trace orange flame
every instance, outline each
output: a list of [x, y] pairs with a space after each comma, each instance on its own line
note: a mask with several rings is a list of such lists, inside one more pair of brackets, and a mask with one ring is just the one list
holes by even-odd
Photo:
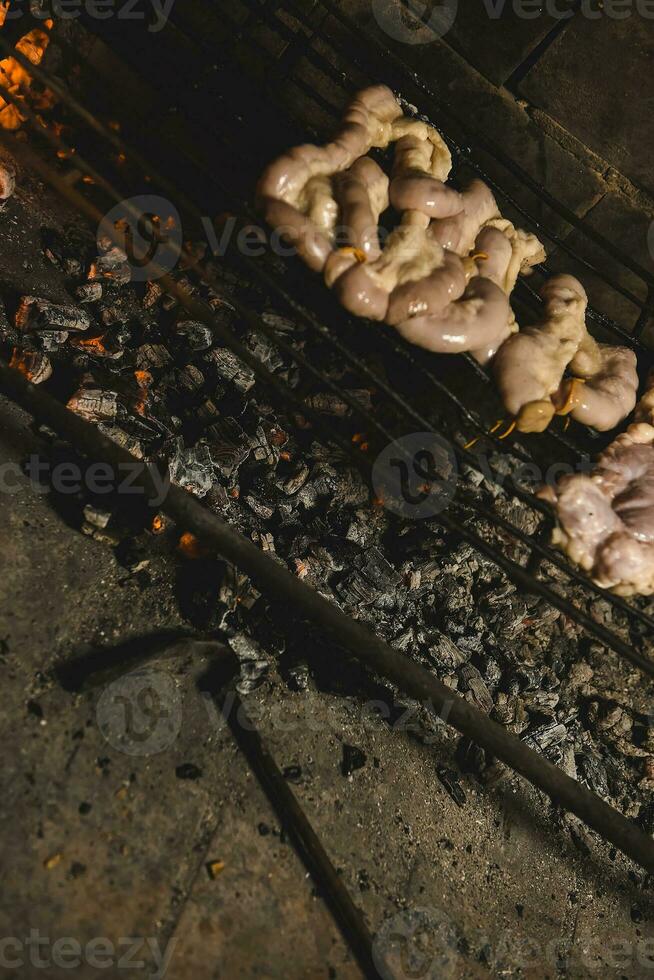
[[[16, 58], [10, 56], [0, 61], [0, 84], [16, 97], [22, 97], [22, 92], [32, 86], [32, 78], [29, 72], [19, 64]], [[48, 31], [53, 27], [53, 20], [47, 20], [44, 24], [47, 30], [34, 29], [23, 36], [16, 44], [16, 49], [34, 65], [38, 65], [42, 60], [50, 42]], [[9, 130], [15, 130], [21, 127], [23, 117], [18, 108], [0, 97], [0, 127]], [[43, 92], [35, 101], [36, 107], [42, 109], [50, 107], [54, 101], [53, 93]], [[7, 14], [8, 2], [4, 2], [0, 10], [0, 27], [4, 22]]]

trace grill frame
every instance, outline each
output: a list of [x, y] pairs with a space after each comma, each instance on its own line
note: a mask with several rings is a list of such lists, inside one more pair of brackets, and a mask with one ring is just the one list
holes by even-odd
[[[570, 617], [589, 634], [650, 675], [654, 677], [654, 661], [634, 649], [618, 636], [599, 624], [537, 577], [539, 564], [545, 560], [596, 595], [600, 595], [625, 617], [632, 627], [637, 623], [650, 628], [654, 625], [654, 617], [643, 608], [644, 603], [631, 603], [605, 592], [588, 581], [540, 540], [532, 540], [500, 515], [485, 511], [478, 505], [476, 514], [500, 527], [529, 549], [525, 565], [515, 563], [449, 513], [440, 515], [439, 522], [470, 542], [477, 551], [489, 558], [522, 588], [540, 595]], [[570, 780], [534, 752], [530, 752], [516, 739], [507, 736], [506, 745], [517, 742], [503, 757], [517, 770], [585, 820], [603, 835], [653, 871], [654, 861], [649, 854], [651, 841], [635, 830], [631, 824], [592, 794], [577, 785], [573, 787], [582, 793], [583, 805], [571, 794]], [[584, 233], [597, 245], [606, 245], [608, 254], [619, 260], [647, 286], [648, 295], [645, 301], [629, 296], [642, 310], [633, 337], [603, 314], [595, 310], [590, 311], [590, 323], [609, 330], [624, 343], [628, 341], [643, 358], [651, 355], [640, 339], [651, 312], [651, 301], [654, 278], [616, 250], [563, 205], [557, 202], [510, 159], [508, 170], [543, 197], [546, 204]], [[195, 220], [202, 219], [203, 211], [183, 193], [179, 193], [166, 177], [159, 175], [144, 157], [71, 96], [68, 91], [45, 71], [23, 59], [24, 65], [36, 79], [55, 90], [69, 110], [111, 146], [127, 153], [141, 171], [151, 174], [153, 182], [174, 196], [182, 212]], [[325, 340], [343, 357], [361, 370], [362, 365], [343, 341], [343, 336], [354, 322], [326, 299], [324, 305], [328, 312], [319, 318], [269, 275], [265, 268], [248, 258], [247, 269], [263, 284], [274, 291], [280, 303]], [[434, 372], [420, 353], [408, 347], [389, 331], [381, 332], [381, 343], [397, 357], [411, 364], [425, 375], [479, 431], [483, 431], [483, 424]], [[258, 377], [290, 405], [292, 393], [266, 370], [232, 334], [194, 305], [192, 298], [180, 291], [179, 297], [189, 310], [210, 324], [222, 341], [255, 370]], [[97, 219], [97, 209], [66, 184], [49, 165], [17, 145], [5, 133], [1, 140], [35, 167], [37, 171], [93, 221]], [[397, 438], [397, 434], [382, 427], [377, 419], [369, 413], [289, 346], [289, 351], [300, 367], [316, 376], [344, 399], [366, 424], [379, 430], [378, 434], [385, 439]], [[279, 75], [282, 81], [289, 77], [314, 43], [324, 44], [330, 36], [308, 26], [296, 43], [291, 57], [282, 51], [285, 63]], [[406, 417], [428, 429], [433, 428], [433, 423], [419, 412], [401, 395], [363, 365], [363, 374], [382, 389]], [[297, 6], [294, 1], [265, 6], [257, 0], [240, 0], [252, 18], [278, 19], [275, 15], [297, 15]], [[40, 412], [37, 393], [10, 380], [4, 370], [0, 372], [0, 387], [31, 411]], [[110, 198], [121, 201], [124, 195], [80, 154], [75, 153], [75, 169], [94, 178]], [[510, 492], [541, 516], [540, 537], [547, 531], [548, 509], [519, 487], [512, 487]], [[475, 147], [464, 147], [448, 138], [459, 162], [463, 159], [496, 189], [497, 185], [472, 159]], [[341, 441], [337, 434], [329, 429], [327, 436], [369, 475], [370, 460]], [[355, 28], [330, 0], [321, 0], [312, 6], [312, 17], [322, 9], [326, 16], [335, 16], [351, 33]], [[70, 147], [57, 135], [48, 131], [44, 133], [36, 116], [27, 110], [28, 123], [57, 148], [70, 151]], [[237, 310], [254, 329], [266, 333], [266, 326], [256, 312], [241, 303]], [[446, 111], [426, 84], [411, 76], [411, 84], [423, 90], [428, 105], [437, 105], [440, 111]], [[548, 438], [577, 456], [580, 446], [558, 433], [550, 433]], [[473, 718], [473, 723], [464, 730], [483, 745], [485, 736], [479, 717]], [[406, 78], [411, 73], [389, 50], [382, 52], [396, 71]], [[62, 415], [60, 424], [73, 440], [85, 441], [81, 429], [67, 425]], [[484, 137], [475, 146], [497, 154], [500, 163], [505, 154]], [[459, 459], [467, 465], [478, 469], [473, 453], [458, 448]], [[536, 305], [535, 293], [524, 282], [520, 289], [529, 305]], [[533, 456], [512, 444], [511, 454], [533, 463]], [[191, 272], [211, 283], [206, 269], [191, 262]], [[416, 690], [429, 691], [429, 675], [423, 670]], [[521, 764], [515, 754], [518, 746], [529, 754], [529, 765]], [[485, 383], [490, 382], [487, 375], [467, 358], [468, 364]], [[244, 202], [244, 223], [255, 217], [248, 202]], [[612, 286], [612, 282], [601, 271], [586, 263], [591, 271]], [[0, 50], [13, 53], [8, 41], [0, 35]], [[311, 421], [324, 429], [325, 421], [314, 412]], [[536, 231], [543, 230], [539, 222], [533, 218], [527, 224]], [[305, 605], [299, 604], [304, 612], [309, 612], [310, 601], [305, 594]], [[242, 34], [253, 25], [247, 21], [239, 27]], [[229, 260], [241, 263], [244, 258], [229, 254]], [[273, 562], [262, 556], [260, 569]], [[320, 95], [318, 101], [322, 106], [331, 105]], [[281, 33], [287, 38], [288, 23], [279, 20], [287, 29]], [[202, 519], [197, 515], [198, 529], [203, 526]], [[491, 438], [495, 445], [505, 448], [498, 440]], [[211, 531], [205, 522], [204, 529], [211, 538]], [[303, 406], [303, 414], [310, 416], [307, 406]], [[633, 842], [625, 846], [625, 834]], [[264, 573], [274, 580], [273, 570]], [[385, 647], [386, 654], [393, 654], [391, 648]], [[521, 205], [509, 198], [520, 211]], [[353, 59], [358, 68], [360, 59]], [[362, 331], [370, 328], [360, 325]]]

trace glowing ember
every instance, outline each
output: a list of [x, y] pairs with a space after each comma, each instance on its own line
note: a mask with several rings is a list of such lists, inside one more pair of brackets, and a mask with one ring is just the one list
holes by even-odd
[[145, 370], [136, 370], [134, 373], [135, 379], [140, 389], [141, 393], [134, 407], [136, 412], [141, 415], [145, 415], [145, 411], [149, 392], [148, 390], [153, 381], [151, 373]]
[[94, 351], [101, 353], [106, 353], [106, 348], [103, 343], [103, 336], [89, 338], [83, 337], [72, 338], [71, 343], [75, 346], [81, 347], [87, 350]]
[[165, 529], [165, 520], [162, 514], [157, 514], [153, 519], [151, 527], [151, 532], [156, 535], [162, 534]]
[[200, 559], [206, 557], [209, 553], [208, 551], [192, 533], [186, 532], [181, 537], [178, 543], [178, 549], [186, 558], [194, 560]]
[[[28, 71], [22, 67], [14, 57], [8, 57], [0, 61], [0, 84], [16, 97], [24, 99], [24, 92], [32, 87], [32, 78]], [[16, 44], [16, 49], [34, 65], [40, 64], [50, 41], [48, 32], [53, 26], [53, 20], [47, 20], [44, 25], [47, 30], [35, 29], [23, 36]], [[19, 129], [23, 121], [23, 117], [16, 106], [0, 98], [0, 125], [3, 129], [12, 130]], [[34, 104], [37, 109], [44, 109], [50, 107], [54, 100], [52, 93], [42, 91], [34, 100]], [[8, 2], [1, 6], [0, 27], [6, 17]]]
[[52, 368], [50, 360], [44, 353], [34, 351], [20, 352], [16, 347], [13, 351], [9, 366], [22, 374], [30, 381], [35, 384], [39, 384], [49, 379], [52, 374]]

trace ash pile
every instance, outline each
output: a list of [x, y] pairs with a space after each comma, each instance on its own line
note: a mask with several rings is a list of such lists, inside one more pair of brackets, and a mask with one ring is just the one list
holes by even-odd
[[[131, 454], [165, 464], [174, 483], [203, 499], [206, 505], [351, 616], [371, 625], [383, 639], [430, 669], [449, 686], [654, 834], [654, 720], [647, 710], [643, 680], [582, 633], [581, 628], [539, 598], [520, 592], [493, 563], [439, 524], [438, 517], [417, 521], [397, 517], [376, 500], [352, 460], [326, 442], [305, 415], [277, 401], [242, 361], [155, 282], [133, 283], [125, 254], [108, 242], [99, 244], [74, 230], [44, 233], [43, 251], [64, 275], [72, 302], [60, 305], [40, 296], [19, 296], [0, 324], [3, 353], [34, 382], [41, 383]], [[380, 690], [379, 682], [321, 656], [325, 640], [307, 641], [307, 628], [268, 604], [251, 583], [158, 513], [126, 516], [121, 500], [93, 498], [84, 490], [74, 500], [80, 530], [114, 546], [119, 560], [147, 584], [147, 560], [155, 548], [171, 554], [178, 568], [180, 608], [194, 627], [223, 631], [242, 661], [241, 692], [246, 694], [275, 675], [300, 692], [319, 685], [358, 698]], [[269, 298], [222, 263], [205, 260], [217, 288], [197, 284], [183, 268], [174, 275], [189, 292], [209, 304], [215, 315], [273, 375], [360, 452], [372, 451], [348, 402], [303, 376], [287, 347], [302, 353], [346, 393], [382, 419], [388, 408], [316, 335], [279, 313]], [[460, 517], [512, 557], [519, 558], [517, 543], [485, 527], [465, 503], [475, 496], [529, 534], [535, 531], [534, 514], [474, 471], [462, 471], [457, 499]], [[441, 737], [456, 744], [456, 768], [438, 768], [437, 776], [459, 805], [466, 805], [465, 780], [472, 777], [488, 784], [506, 777], [504, 769], [475, 746], [440, 725]], [[577, 589], [549, 565], [546, 572], [572, 602], [630, 642], [640, 644], [644, 637], [631, 634], [609, 603]], [[254, 331], [237, 313], [238, 301], [260, 311], [269, 336]], [[429, 712], [417, 705], [412, 735], [425, 739], [433, 732]], [[584, 848], [584, 830], [570, 820], [574, 840]], [[392, 703], [405, 707], [397, 692], [386, 691]], [[71, 450], [52, 441], [53, 452], [64, 455]], [[506, 468], [506, 456], [490, 460]]]

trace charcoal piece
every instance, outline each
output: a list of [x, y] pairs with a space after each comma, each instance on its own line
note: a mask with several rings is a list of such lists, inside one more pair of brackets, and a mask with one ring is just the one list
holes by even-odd
[[136, 365], [139, 370], [155, 370], [163, 368], [171, 364], [172, 360], [171, 356], [166, 347], [161, 344], [144, 344], [136, 351]]
[[263, 426], [258, 426], [256, 432], [255, 436], [250, 438], [251, 452], [251, 456], [256, 462], [265, 464], [268, 466], [274, 466], [279, 460], [279, 451], [278, 447], [271, 443]]
[[185, 320], [178, 321], [174, 328], [175, 334], [183, 340], [189, 349], [197, 351], [203, 351], [209, 349], [213, 342], [213, 333], [211, 329], [203, 323], [196, 321]]
[[286, 495], [291, 496], [295, 494], [304, 486], [309, 475], [309, 467], [303, 463], [298, 466], [293, 474], [286, 479], [277, 483], [277, 485]]
[[71, 332], [84, 332], [91, 326], [91, 318], [86, 312], [74, 306], [54, 304], [47, 300], [32, 296], [23, 296], [20, 301], [15, 320], [16, 327], [24, 332], [44, 330]]
[[526, 709], [532, 714], [539, 714], [553, 718], [555, 713], [555, 709], [559, 702], [559, 696], [556, 692], [537, 691], [523, 693], [522, 699]]
[[302, 768], [298, 765], [290, 765], [283, 768], [282, 773], [285, 779], [290, 782], [297, 784], [299, 784], [302, 778]]
[[453, 671], [465, 662], [466, 656], [448, 636], [442, 633], [437, 633], [436, 642], [431, 644], [428, 649], [428, 653], [431, 660], [440, 668], [449, 672]]
[[600, 757], [595, 752], [584, 752], [576, 756], [577, 768], [579, 775], [579, 780], [595, 793], [606, 800], [610, 795], [609, 785], [606, 770]]
[[211, 489], [215, 481], [215, 468], [210, 449], [206, 443], [198, 443], [195, 447], [185, 448], [182, 438], [178, 438], [174, 454], [169, 462], [169, 472], [171, 480], [174, 484], [186, 489], [200, 497], [204, 497]]
[[341, 418], [346, 417], [352, 410], [345, 401], [336, 394], [328, 392], [323, 392], [307, 397], [305, 400], [307, 405], [315, 411]]
[[67, 331], [51, 331], [45, 330], [39, 332], [35, 337], [36, 342], [39, 343], [43, 351], [50, 353], [57, 351], [68, 339], [69, 335]]
[[255, 375], [252, 369], [245, 365], [229, 348], [214, 348], [205, 355], [205, 361], [210, 364], [221, 378], [232, 383], [240, 392], [247, 393], [255, 384]]
[[174, 372], [174, 381], [180, 390], [190, 393], [198, 392], [202, 389], [205, 380], [201, 371], [195, 365], [189, 364], [182, 369]]
[[52, 375], [53, 371], [51, 361], [45, 353], [38, 351], [29, 351], [21, 352], [15, 349], [10, 362], [11, 367], [19, 371], [30, 381], [34, 384], [40, 384], [48, 380]]
[[465, 663], [459, 668], [458, 673], [460, 679], [462, 690], [466, 691], [466, 701], [467, 699], [487, 715], [492, 711], [494, 704], [493, 699], [479, 671], [471, 663]]
[[68, 409], [75, 412], [88, 421], [94, 422], [114, 420], [119, 412], [119, 397], [117, 392], [88, 387], [82, 388], [71, 397], [67, 404]]
[[7, 203], [14, 193], [16, 185], [16, 167], [11, 157], [3, 151], [0, 157], [0, 212], [4, 209]]
[[148, 281], [146, 285], [145, 295], [143, 301], [143, 306], [147, 309], [152, 309], [163, 296], [163, 290], [161, 286], [158, 282]]
[[527, 713], [522, 700], [515, 695], [503, 692], [499, 692], [497, 696], [494, 708], [492, 713], [495, 720], [517, 734], [519, 734], [527, 728], [528, 722]]
[[86, 504], [83, 511], [86, 522], [96, 528], [102, 530], [106, 529], [111, 519], [111, 512], [100, 509], [90, 504]]
[[90, 269], [88, 277], [90, 281], [98, 279], [106, 279], [119, 286], [127, 285], [131, 281], [132, 275], [126, 253], [114, 245], [101, 255], [97, 256]]
[[259, 361], [263, 363], [272, 374], [283, 367], [284, 361], [279, 351], [267, 337], [255, 332], [251, 332], [246, 337], [246, 343], [249, 349]]
[[103, 434], [132, 455], [140, 459], [144, 459], [144, 452], [142, 444], [139, 440], [118, 426], [104, 422], [100, 422], [97, 427]]
[[252, 511], [262, 520], [266, 521], [270, 519], [274, 513], [274, 508], [257, 498], [251, 494], [245, 496], [245, 501]]
[[361, 749], [355, 746], [344, 743], [342, 747], [341, 773], [344, 777], [348, 777], [354, 772], [364, 767], [366, 763], [367, 759], [366, 753]]
[[80, 303], [93, 303], [102, 299], [103, 293], [103, 282], [95, 281], [85, 283], [78, 286], [75, 291], [76, 297]]
[[213, 400], [207, 399], [197, 408], [197, 418], [202, 422], [210, 422], [215, 419], [216, 420], [220, 417], [220, 413]]
[[239, 633], [228, 640], [229, 645], [238, 658], [241, 668], [240, 678], [236, 685], [237, 690], [244, 696], [255, 690], [260, 686], [269, 670], [270, 664], [258, 643], [245, 633]]
[[436, 773], [439, 780], [455, 803], [461, 808], [467, 803], [467, 798], [456, 771], [443, 766], [436, 766]]
[[217, 471], [225, 478], [230, 478], [248, 457], [250, 452], [250, 445], [247, 435], [235, 419], [229, 417], [225, 418], [218, 418], [207, 430], [205, 435], [211, 447], [211, 451]]
[[298, 324], [287, 318], [271, 312], [263, 313], [262, 318], [267, 325], [283, 334], [296, 334], [299, 328]]
[[356, 566], [366, 580], [380, 592], [386, 593], [397, 588], [402, 582], [401, 576], [389, 563], [378, 548], [373, 547], [366, 550], [356, 562]]
[[551, 721], [530, 730], [523, 736], [523, 741], [531, 748], [541, 752], [549, 747], [557, 744], [567, 737], [567, 732], [566, 726], [556, 721]]
[[305, 663], [299, 663], [290, 667], [288, 671], [290, 686], [295, 690], [301, 692], [307, 691], [309, 686], [309, 666]]

